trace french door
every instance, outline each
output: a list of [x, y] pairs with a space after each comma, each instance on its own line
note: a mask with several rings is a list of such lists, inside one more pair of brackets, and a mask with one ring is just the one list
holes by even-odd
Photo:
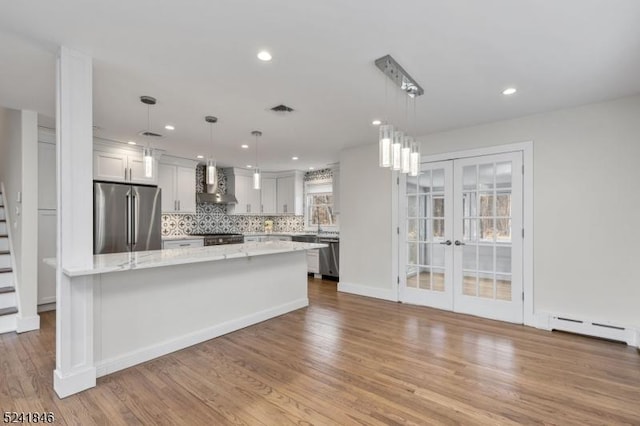
[[406, 177], [401, 186], [400, 194], [401, 204], [400, 263], [404, 268], [401, 278], [401, 298], [402, 302], [418, 304], [511, 322], [523, 323], [522, 273], [522, 156], [520, 152], [509, 153], [422, 164], [420, 176]]

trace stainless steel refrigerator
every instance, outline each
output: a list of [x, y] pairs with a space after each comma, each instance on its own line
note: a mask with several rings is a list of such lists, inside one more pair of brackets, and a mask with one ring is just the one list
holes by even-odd
[[99, 254], [161, 249], [161, 189], [153, 186], [148, 186], [101, 182], [94, 182], [94, 254]]

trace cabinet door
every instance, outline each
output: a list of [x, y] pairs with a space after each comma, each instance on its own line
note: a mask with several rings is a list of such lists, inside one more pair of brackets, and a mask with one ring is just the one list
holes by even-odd
[[277, 213], [294, 213], [294, 179], [291, 175], [290, 177], [283, 177], [277, 179]]
[[[38, 259], [52, 258], [56, 256], [56, 211], [48, 210], [42, 210], [38, 212]], [[39, 260], [38, 265], [38, 287], [37, 304], [44, 304], [56, 302], [56, 269], [49, 267]]]
[[159, 164], [158, 169], [158, 186], [162, 189], [161, 198], [161, 211], [164, 213], [172, 213], [177, 211], [176, 184], [176, 166], [164, 164]]
[[113, 153], [98, 151], [94, 151], [94, 162], [93, 167], [94, 179], [115, 182], [125, 182], [127, 177], [125, 174], [127, 170], [127, 156], [123, 154]]
[[253, 178], [248, 176], [248, 180], [247, 191], [248, 195], [247, 199], [250, 206], [250, 210], [249, 213], [254, 214], [260, 214], [262, 210], [261, 194], [262, 190], [257, 190], [253, 188]]
[[236, 175], [234, 178], [234, 194], [237, 199], [237, 203], [234, 207], [234, 214], [246, 214], [250, 213], [250, 202], [248, 198], [249, 194], [248, 193], [251, 183], [251, 178], [246, 176]]
[[133, 183], [137, 183], [151, 185], [156, 185], [158, 182], [158, 163], [154, 158], [153, 163], [153, 172], [151, 177], [145, 177], [144, 170], [144, 164], [142, 154], [138, 156], [128, 156], [128, 166], [130, 170], [130, 181]]
[[38, 209], [56, 209], [56, 158], [55, 145], [52, 144], [39, 142], [38, 145]]
[[267, 214], [275, 214], [277, 211], [277, 201], [276, 197], [277, 191], [277, 182], [275, 178], [263, 178], [262, 181], [261, 199], [262, 207], [261, 212]]
[[196, 180], [196, 175], [195, 168], [177, 166], [176, 169], [176, 198], [178, 201], [178, 208], [180, 213], [195, 213], [196, 209], [196, 194], [195, 190]]

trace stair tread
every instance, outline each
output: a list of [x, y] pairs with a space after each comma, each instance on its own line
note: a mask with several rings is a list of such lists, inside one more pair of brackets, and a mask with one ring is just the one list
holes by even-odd
[[8, 267], [10, 268], [0, 268], [0, 273], [7, 273], [12, 272], [12, 268]]
[[0, 250], [0, 255], [10, 254], [10, 251], [6, 250]]
[[7, 293], [15, 292], [15, 287], [11, 286], [6, 286], [4, 287], [0, 287], [0, 294]]
[[15, 307], [10, 307], [6, 308], [0, 309], [0, 316], [2, 316], [14, 314], [18, 312], [18, 309]]
[[8, 238], [8, 235], [6, 234], [0, 234], [0, 238]]

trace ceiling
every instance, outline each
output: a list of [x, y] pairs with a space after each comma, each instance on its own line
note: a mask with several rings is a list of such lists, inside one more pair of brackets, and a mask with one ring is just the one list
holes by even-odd
[[[252, 129], [261, 129], [259, 165], [271, 170], [318, 168], [337, 161], [340, 149], [377, 141], [377, 130], [370, 121], [384, 116], [419, 135], [640, 93], [640, 2], [636, 0], [495, 0], [303, 1], [197, 0], [169, 1], [147, 0], [33, 0], [4, 2], [0, 8], [0, 106], [38, 111], [47, 123], [54, 115], [55, 81], [55, 54], [60, 44], [85, 52], [94, 58], [94, 122], [97, 136], [116, 140], [145, 142], [137, 133], [146, 128], [146, 107], [139, 102], [139, 95], [152, 95], [159, 101], [151, 110], [152, 129], [166, 135], [153, 145], [185, 158], [214, 153], [220, 164], [243, 167], [254, 162]], [[425, 95], [410, 103], [391, 85], [385, 102], [385, 76], [373, 65], [374, 60], [389, 53], [424, 87]], [[284, 117], [268, 110], [282, 102], [297, 111]], [[212, 146], [204, 115], [217, 115]], [[255, 54], [265, 48], [274, 56], [270, 63], [260, 62]], [[519, 89], [515, 95], [506, 98], [500, 92], [511, 85]], [[169, 123], [177, 127], [171, 133], [162, 127]], [[249, 150], [240, 149], [242, 142], [251, 145]]]

